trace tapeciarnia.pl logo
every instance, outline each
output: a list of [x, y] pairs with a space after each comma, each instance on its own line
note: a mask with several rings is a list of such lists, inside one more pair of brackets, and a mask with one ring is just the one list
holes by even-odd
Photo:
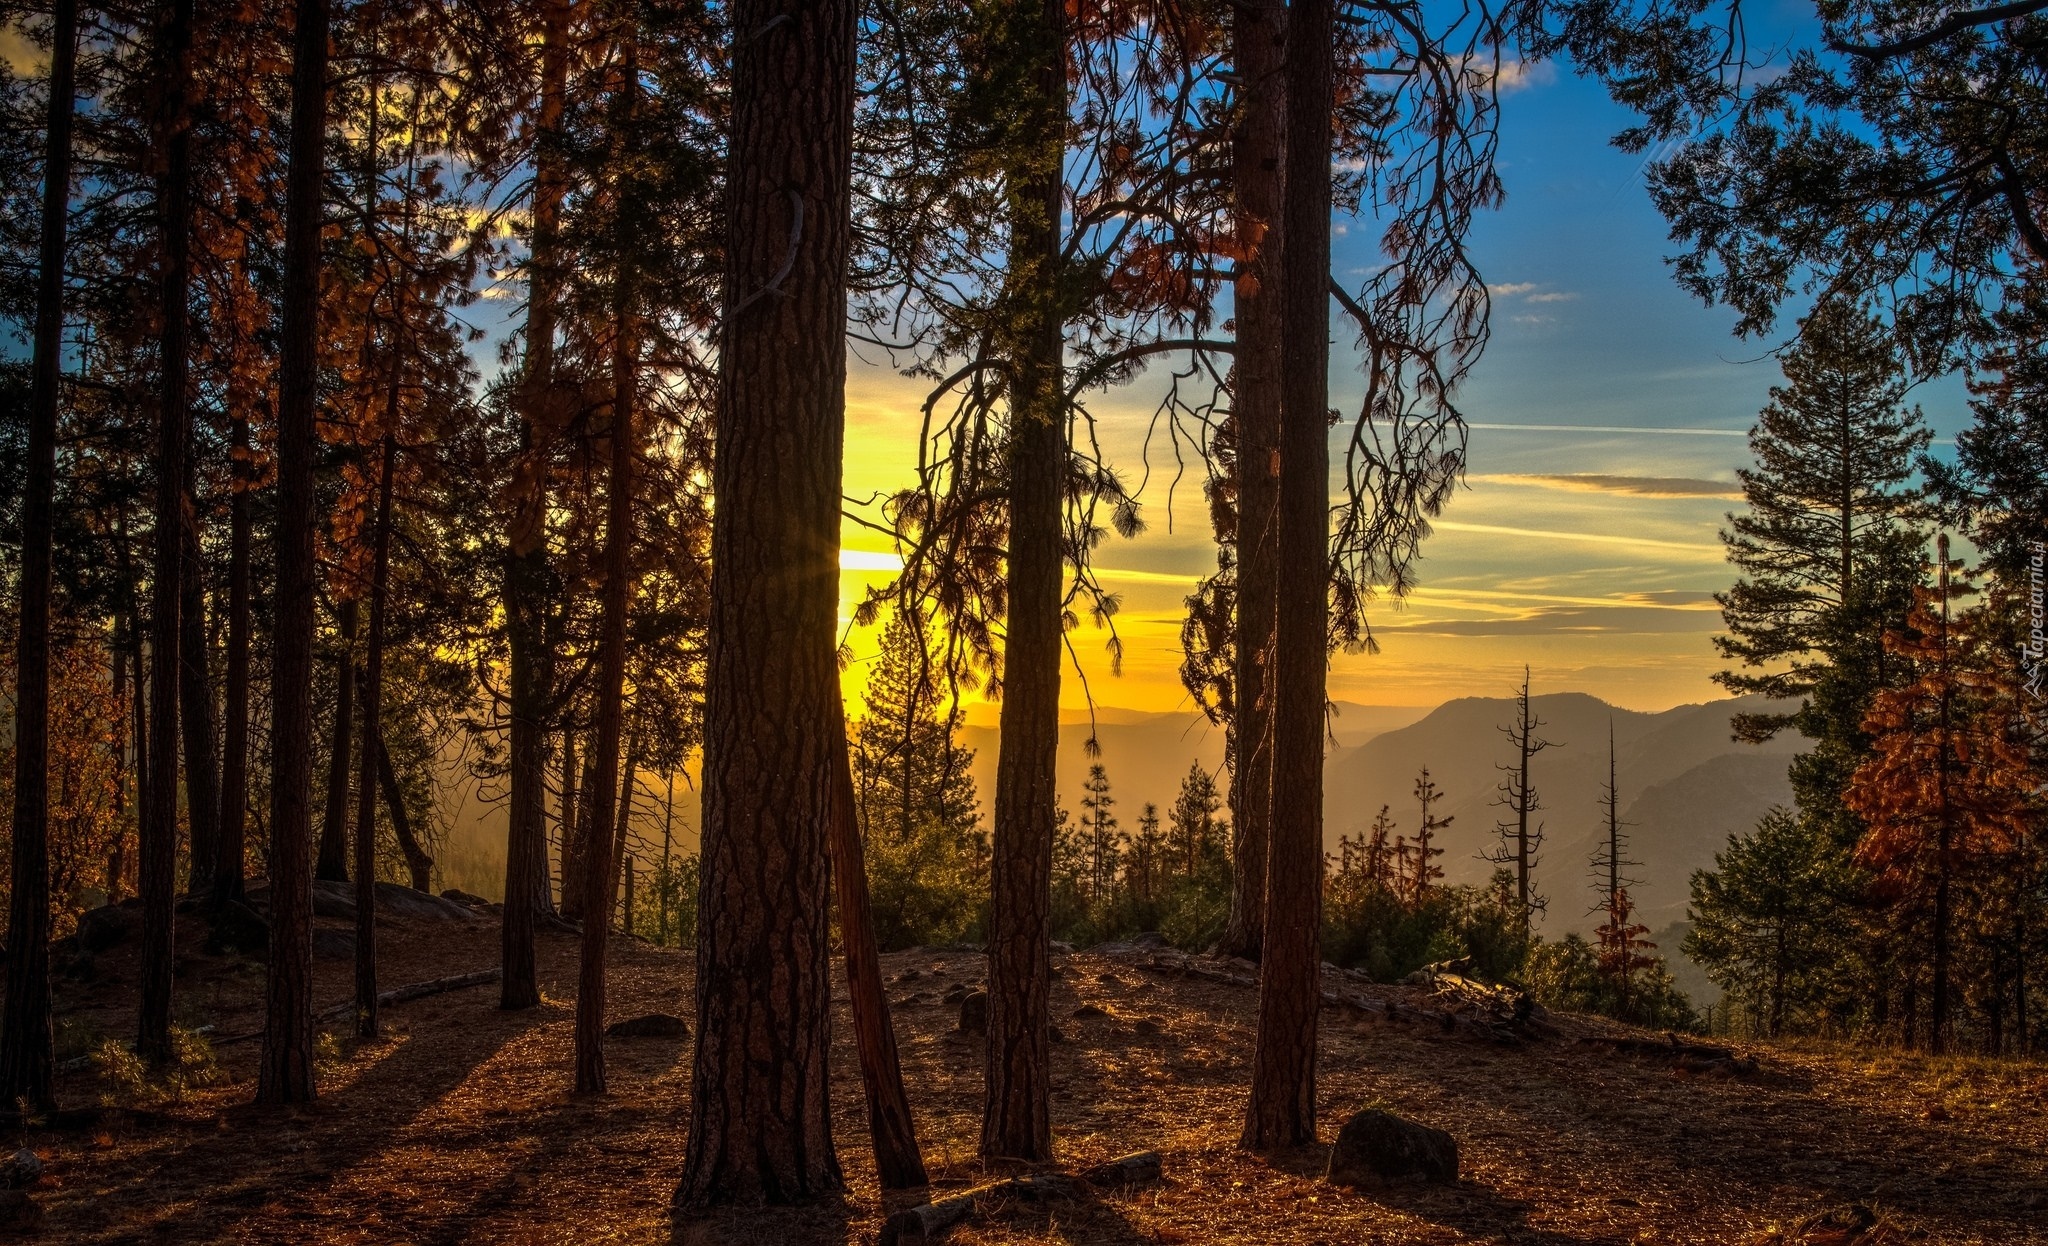
[[2044, 579], [2048, 579], [2048, 542], [2036, 540], [2029, 543], [2029, 633], [2020, 647], [2021, 663], [2027, 674], [2025, 686], [2030, 695], [2040, 701], [2048, 691], [2048, 619], [2044, 619]]

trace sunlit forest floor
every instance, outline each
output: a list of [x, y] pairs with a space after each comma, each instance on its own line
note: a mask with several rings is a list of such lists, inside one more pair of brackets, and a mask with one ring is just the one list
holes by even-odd
[[[1166, 1181], [1152, 1189], [1014, 1209], [955, 1231], [950, 1241], [974, 1243], [1746, 1243], [1802, 1240], [1776, 1233], [1829, 1206], [1857, 1200], [1883, 1208], [1893, 1229], [1857, 1242], [2048, 1243], [2048, 1065], [1915, 1058], [1810, 1048], [1761, 1050], [1757, 1074], [1712, 1079], [1577, 1041], [1592, 1025], [1559, 1018], [1557, 1036], [1514, 1048], [1325, 1009], [1319, 1103], [1327, 1138], [1347, 1114], [1374, 1102], [1454, 1133], [1463, 1151], [1464, 1179], [1452, 1187], [1346, 1192], [1321, 1183], [1322, 1148], [1262, 1161], [1235, 1149], [1253, 1039], [1254, 992], [1237, 985], [1146, 970], [1127, 956], [1057, 955], [1054, 1119], [1061, 1163], [1070, 1167], [1150, 1147], [1165, 1153]], [[319, 1105], [287, 1114], [249, 1108], [258, 1042], [222, 1042], [217, 1080], [153, 1104], [164, 1115], [26, 1135], [45, 1160], [43, 1240], [68, 1242], [575, 1243], [667, 1241], [667, 1201], [684, 1160], [689, 1041], [615, 1038], [608, 1046], [612, 1093], [592, 1100], [568, 1093], [576, 950], [573, 934], [541, 935], [544, 1006], [524, 1014], [499, 1013], [493, 985], [386, 1008], [384, 1041], [325, 1044]], [[975, 1182], [982, 1046], [958, 1033], [942, 995], [982, 972], [974, 953], [919, 950], [885, 957], [910, 1088], [935, 1183]], [[835, 1123], [848, 1186], [842, 1202], [796, 1211], [736, 1213], [695, 1233], [704, 1242], [803, 1244], [873, 1241], [884, 1212], [868, 1155], [851, 1035], [842, 1013], [835, 1046]], [[260, 1027], [261, 966], [203, 954], [196, 929], [180, 938], [181, 1022], [227, 1040]], [[386, 987], [494, 966], [496, 923], [380, 922]], [[94, 982], [60, 985], [60, 1056], [128, 1031], [134, 941], [96, 957]], [[657, 1011], [689, 1016], [691, 957], [622, 940], [613, 945], [613, 1019]], [[144, 1093], [101, 1063], [64, 1075], [66, 1104], [133, 1103]], [[347, 999], [350, 963], [317, 961], [320, 1002]], [[1368, 988], [1384, 997], [1421, 997], [1417, 988]]]

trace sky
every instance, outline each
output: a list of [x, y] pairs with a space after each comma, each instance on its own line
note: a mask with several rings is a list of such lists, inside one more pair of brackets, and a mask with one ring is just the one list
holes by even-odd
[[[1781, 376], [1768, 341], [1735, 339], [1732, 312], [1704, 306], [1673, 284], [1664, 258], [1678, 250], [1642, 185], [1643, 160], [1608, 143], [1629, 118], [1595, 86], [1546, 64], [1528, 67], [1502, 99], [1500, 153], [1508, 200], [1477, 227], [1473, 251], [1493, 293], [1493, 341], [1460, 396], [1472, 428], [1467, 479], [1424, 546], [1417, 591], [1404, 604], [1378, 603], [1370, 616], [1380, 653], [1333, 657], [1330, 696], [1369, 705], [1434, 705], [1458, 696], [1507, 696], [1528, 664], [1536, 691], [1583, 691], [1630, 709], [1657, 710], [1725, 695], [1712, 682], [1719, 615], [1710, 595], [1732, 581], [1717, 535], [1725, 514], [1740, 505], [1735, 470], [1749, 461], [1745, 434]], [[1074, 645], [1097, 705], [1160, 711], [1193, 709], [1177, 678], [1182, 600], [1214, 561], [1196, 472], [1169, 497], [1170, 450], [1142, 440], [1159, 382], [1144, 380], [1094, 400], [1111, 458], [1134, 479], [1152, 467], [1142, 499], [1149, 529], [1135, 540], [1110, 539], [1097, 553], [1105, 586], [1122, 594], [1123, 674], [1114, 676], [1100, 638], [1085, 624]], [[846, 493], [858, 497], [907, 484], [923, 386], [855, 359], [850, 379]], [[844, 562], [848, 610], [865, 585], [887, 579], [886, 541], [849, 525]], [[1369, 226], [1338, 220], [1332, 266], [1342, 276], [1375, 262]], [[1939, 437], [1950, 437], [1967, 413], [1960, 387], [1945, 384], [1916, 393]], [[1362, 379], [1340, 348], [1332, 368], [1332, 405], [1355, 410]], [[1062, 685], [1065, 707], [1079, 710], [1085, 696], [1071, 667]], [[853, 634], [858, 659], [873, 655], [878, 631]]]

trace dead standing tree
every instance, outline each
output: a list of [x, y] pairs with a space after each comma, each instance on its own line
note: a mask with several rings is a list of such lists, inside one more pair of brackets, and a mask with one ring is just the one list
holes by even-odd
[[1542, 808], [1539, 794], [1531, 779], [1532, 757], [1556, 744], [1536, 734], [1545, 723], [1532, 713], [1529, 670], [1525, 665], [1525, 677], [1516, 698], [1516, 721], [1499, 729], [1515, 750], [1516, 760], [1513, 764], [1495, 766], [1508, 776], [1500, 783], [1494, 803], [1507, 809], [1514, 821], [1496, 823], [1501, 843], [1482, 855], [1484, 860], [1514, 868], [1517, 910], [1524, 938], [1529, 936], [1533, 915], [1547, 904], [1533, 889], [1531, 877], [1543, 839], [1543, 823], [1531, 827], [1531, 815]]

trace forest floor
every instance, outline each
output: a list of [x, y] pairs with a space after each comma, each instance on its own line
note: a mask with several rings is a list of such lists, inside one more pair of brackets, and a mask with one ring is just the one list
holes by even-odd
[[[1146, 1148], [1164, 1153], [1165, 1181], [1148, 1189], [1008, 1208], [949, 1237], [956, 1243], [1526, 1243], [1544, 1246], [1852, 1241], [1786, 1232], [1814, 1212], [1852, 1201], [1880, 1207], [1892, 1228], [1858, 1242], [2048, 1243], [2048, 1064], [1924, 1058], [1813, 1047], [1757, 1047], [1757, 1073], [1716, 1079], [1576, 1040], [1615, 1026], [1557, 1017], [1553, 1036], [1512, 1048], [1338, 1007], [1323, 1011], [1319, 1111], [1327, 1138], [1348, 1114], [1375, 1103], [1456, 1135], [1465, 1167], [1457, 1185], [1354, 1192], [1320, 1182], [1326, 1147], [1260, 1159], [1236, 1149], [1253, 1041], [1255, 992], [1240, 985], [1147, 970], [1130, 955], [1056, 954], [1053, 1117], [1059, 1161], [1070, 1168]], [[388, 1006], [381, 1042], [323, 1041], [318, 1104], [291, 1112], [250, 1107], [258, 1042], [219, 1042], [213, 1079], [156, 1100], [104, 1057], [62, 1077], [66, 1105], [144, 1103], [161, 1115], [24, 1134], [47, 1168], [33, 1195], [45, 1210], [41, 1240], [98, 1243], [651, 1243], [668, 1241], [667, 1204], [684, 1159], [690, 1053], [688, 1039], [614, 1039], [607, 1045], [612, 1093], [595, 1099], [569, 1093], [576, 938], [554, 930], [539, 938], [544, 1004], [523, 1014], [498, 1012], [495, 985]], [[943, 993], [982, 974], [977, 954], [923, 950], [884, 957], [912, 1100], [935, 1185], [957, 1188], [985, 1177], [976, 1160], [982, 1044], [959, 1034]], [[874, 1178], [842, 991], [834, 1054], [834, 1121], [847, 1187], [843, 1200], [801, 1210], [739, 1212], [693, 1231], [693, 1241], [800, 1245], [873, 1241], [885, 1210]], [[204, 954], [196, 920], [184, 919], [178, 964], [179, 1022], [225, 1040], [261, 1027], [261, 964]], [[497, 923], [380, 918], [381, 979], [386, 988], [496, 965]], [[94, 958], [91, 983], [59, 983], [60, 1058], [131, 1030], [134, 940]], [[691, 956], [621, 939], [612, 945], [612, 1018], [658, 1011], [690, 1017]], [[350, 961], [333, 957], [342, 923], [329, 921], [316, 998], [324, 1005], [349, 997]], [[1365, 996], [1420, 999], [1419, 988], [1364, 987]]]

